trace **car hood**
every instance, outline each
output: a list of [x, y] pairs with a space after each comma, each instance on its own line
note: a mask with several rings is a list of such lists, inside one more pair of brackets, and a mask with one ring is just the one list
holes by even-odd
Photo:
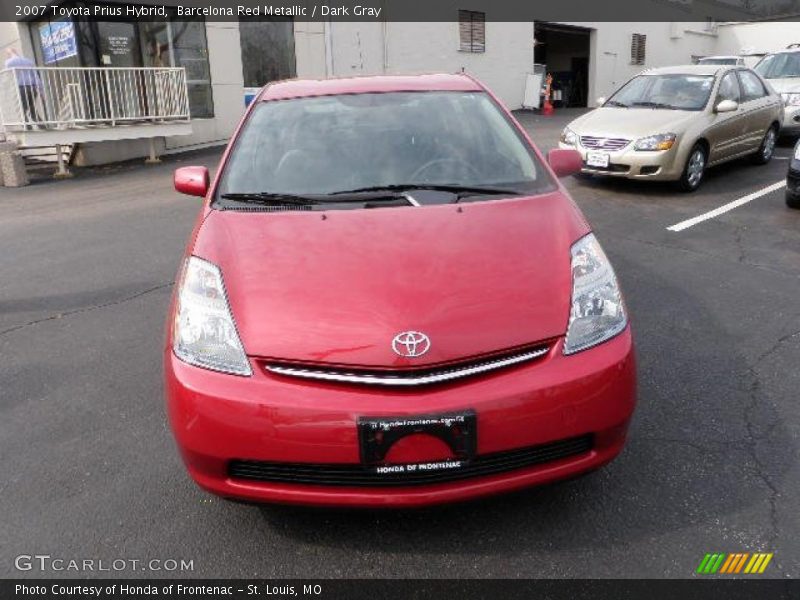
[[767, 81], [777, 93], [790, 93], [794, 92], [796, 93], [800, 92], [800, 80], [796, 76], [791, 78], [784, 78], [768, 79]]
[[[193, 253], [220, 266], [231, 307], [247, 355], [291, 361], [382, 367], [406, 367], [436, 364], [501, 351], [550, 339], [565, 334], [571, 299], [570, 245], [590, 231], [579, 211], [567, 196], [558, 191], [540, 196], [439, 206], [341, 210], [322, 212], [272, 212], [211, 211], [197, 237]], [[428, 353], [414, 359], [400, 357], [391, 349], [394, 335], [409, 330], [424, 332], [432, 340]]]
[[682, 133], [691, 121], [704, 113], [700, 111], [686, 111], [645, 108], [625, 108], [601, 107], [590, 112], [571, 122], [568, 127], [579, 135], [587, 135], [607, 137], [621, 137], [633, 140], [655, 134], [664, 133]]

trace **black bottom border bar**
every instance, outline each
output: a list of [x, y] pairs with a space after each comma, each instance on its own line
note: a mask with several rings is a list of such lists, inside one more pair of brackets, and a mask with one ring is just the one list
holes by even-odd
[[213, 579], [179, 580], [161, 579], [0, 579], [0, 598], [50, 598], [64, 600], [91, 598], [114, 600], [121, 598], [196, 598], [223, 599], [264, 598], [270, 600], [280, 600], [292, 598], [357, 599], [457, 598], [461, 600], [492, 598], [507, 600], [629, 600], [717, 600], [747, 600], [752, 599], [787, 600], [800, 598], [800, 579], [746, 579], [698, 578], [683, 580], [604, 579], [592, 580], [425, 579], [298, 579], [290, 580], [272, 579], [233, 580]]

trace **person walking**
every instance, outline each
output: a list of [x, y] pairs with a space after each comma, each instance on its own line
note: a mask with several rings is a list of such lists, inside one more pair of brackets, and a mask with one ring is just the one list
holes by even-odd
[[16, 80], [20, 96], [23, 113], [22, 117], [26, 124], [26, 128], [29, 128], [28, 122], [35, 123], [41, 121], [37, 109], [36, 104], [42, 85], [41, 79], [35, 70], [36, 65], [32, 60], [21, 55], [14, 47], [7, 49], [7, 57], [5, 64], [5, 69], [15, 69]]

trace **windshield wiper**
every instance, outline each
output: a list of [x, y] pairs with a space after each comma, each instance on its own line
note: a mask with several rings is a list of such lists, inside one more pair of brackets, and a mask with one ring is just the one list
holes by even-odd
[[627, 108], [630, 106], [626, 104], [615, 100], [609, 100], [604, 104], [606, 105]]
[[243, 202], [269, 205], [304, 206], [344, 203], [379, 202], [393, 202], [399, 199], [405, 200], [408, 204], [413, 203], [399, 193], [353, 193], [319, 194], [300, 194], [265, 192], [244, 192], [242, 193], [222, 193], [219, 198]]
[[507, 195], [520, 196], [520, 191], [503, 188], [496, 188], [480, 186], [465, 186], [454, 184], [421, 184], [393, 184], [382, 186], [375, 186], [335, 192], [330, 195], [334, 196], [348, 194], [357, 194], [369, 192], [378, 192], [382, 191], [395, 192], [400, 196], [404, 195], [400, 192], [408, 192], [418, 190], [424, 190], [450, 192], [456, 195], [454, 202], [457, 202], [464, 198], [471, 196], [488, 195]]
[[258, 192], [244, 192], [240, 193], [224, 193], [219, 196], [223, 199], [227, 199], [240, 202], [273, 205], [306, 206], [314, 205], [320, 203], [319, 199], [309, 196], [281, 193]]
[[678, 107], [668, 104], [656, 102], [644, 101], [646, 102], [633, 102], [630, 106], [636, 106], [667, 109], [671, 109], [676, 110]]

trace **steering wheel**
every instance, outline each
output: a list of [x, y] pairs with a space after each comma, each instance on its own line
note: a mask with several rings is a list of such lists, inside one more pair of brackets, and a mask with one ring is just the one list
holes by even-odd
[[462, 169], [464, 173], [468, 173], [478, 179], [480, 178], [481, 174], [477, 169], [464, 160], [457, 158], [437, 158], [427, 162], [418, 168], [410, 177], [410, 181], [418, 181], [421, 175], [431, 168], [442, 165], [450, 164]]

